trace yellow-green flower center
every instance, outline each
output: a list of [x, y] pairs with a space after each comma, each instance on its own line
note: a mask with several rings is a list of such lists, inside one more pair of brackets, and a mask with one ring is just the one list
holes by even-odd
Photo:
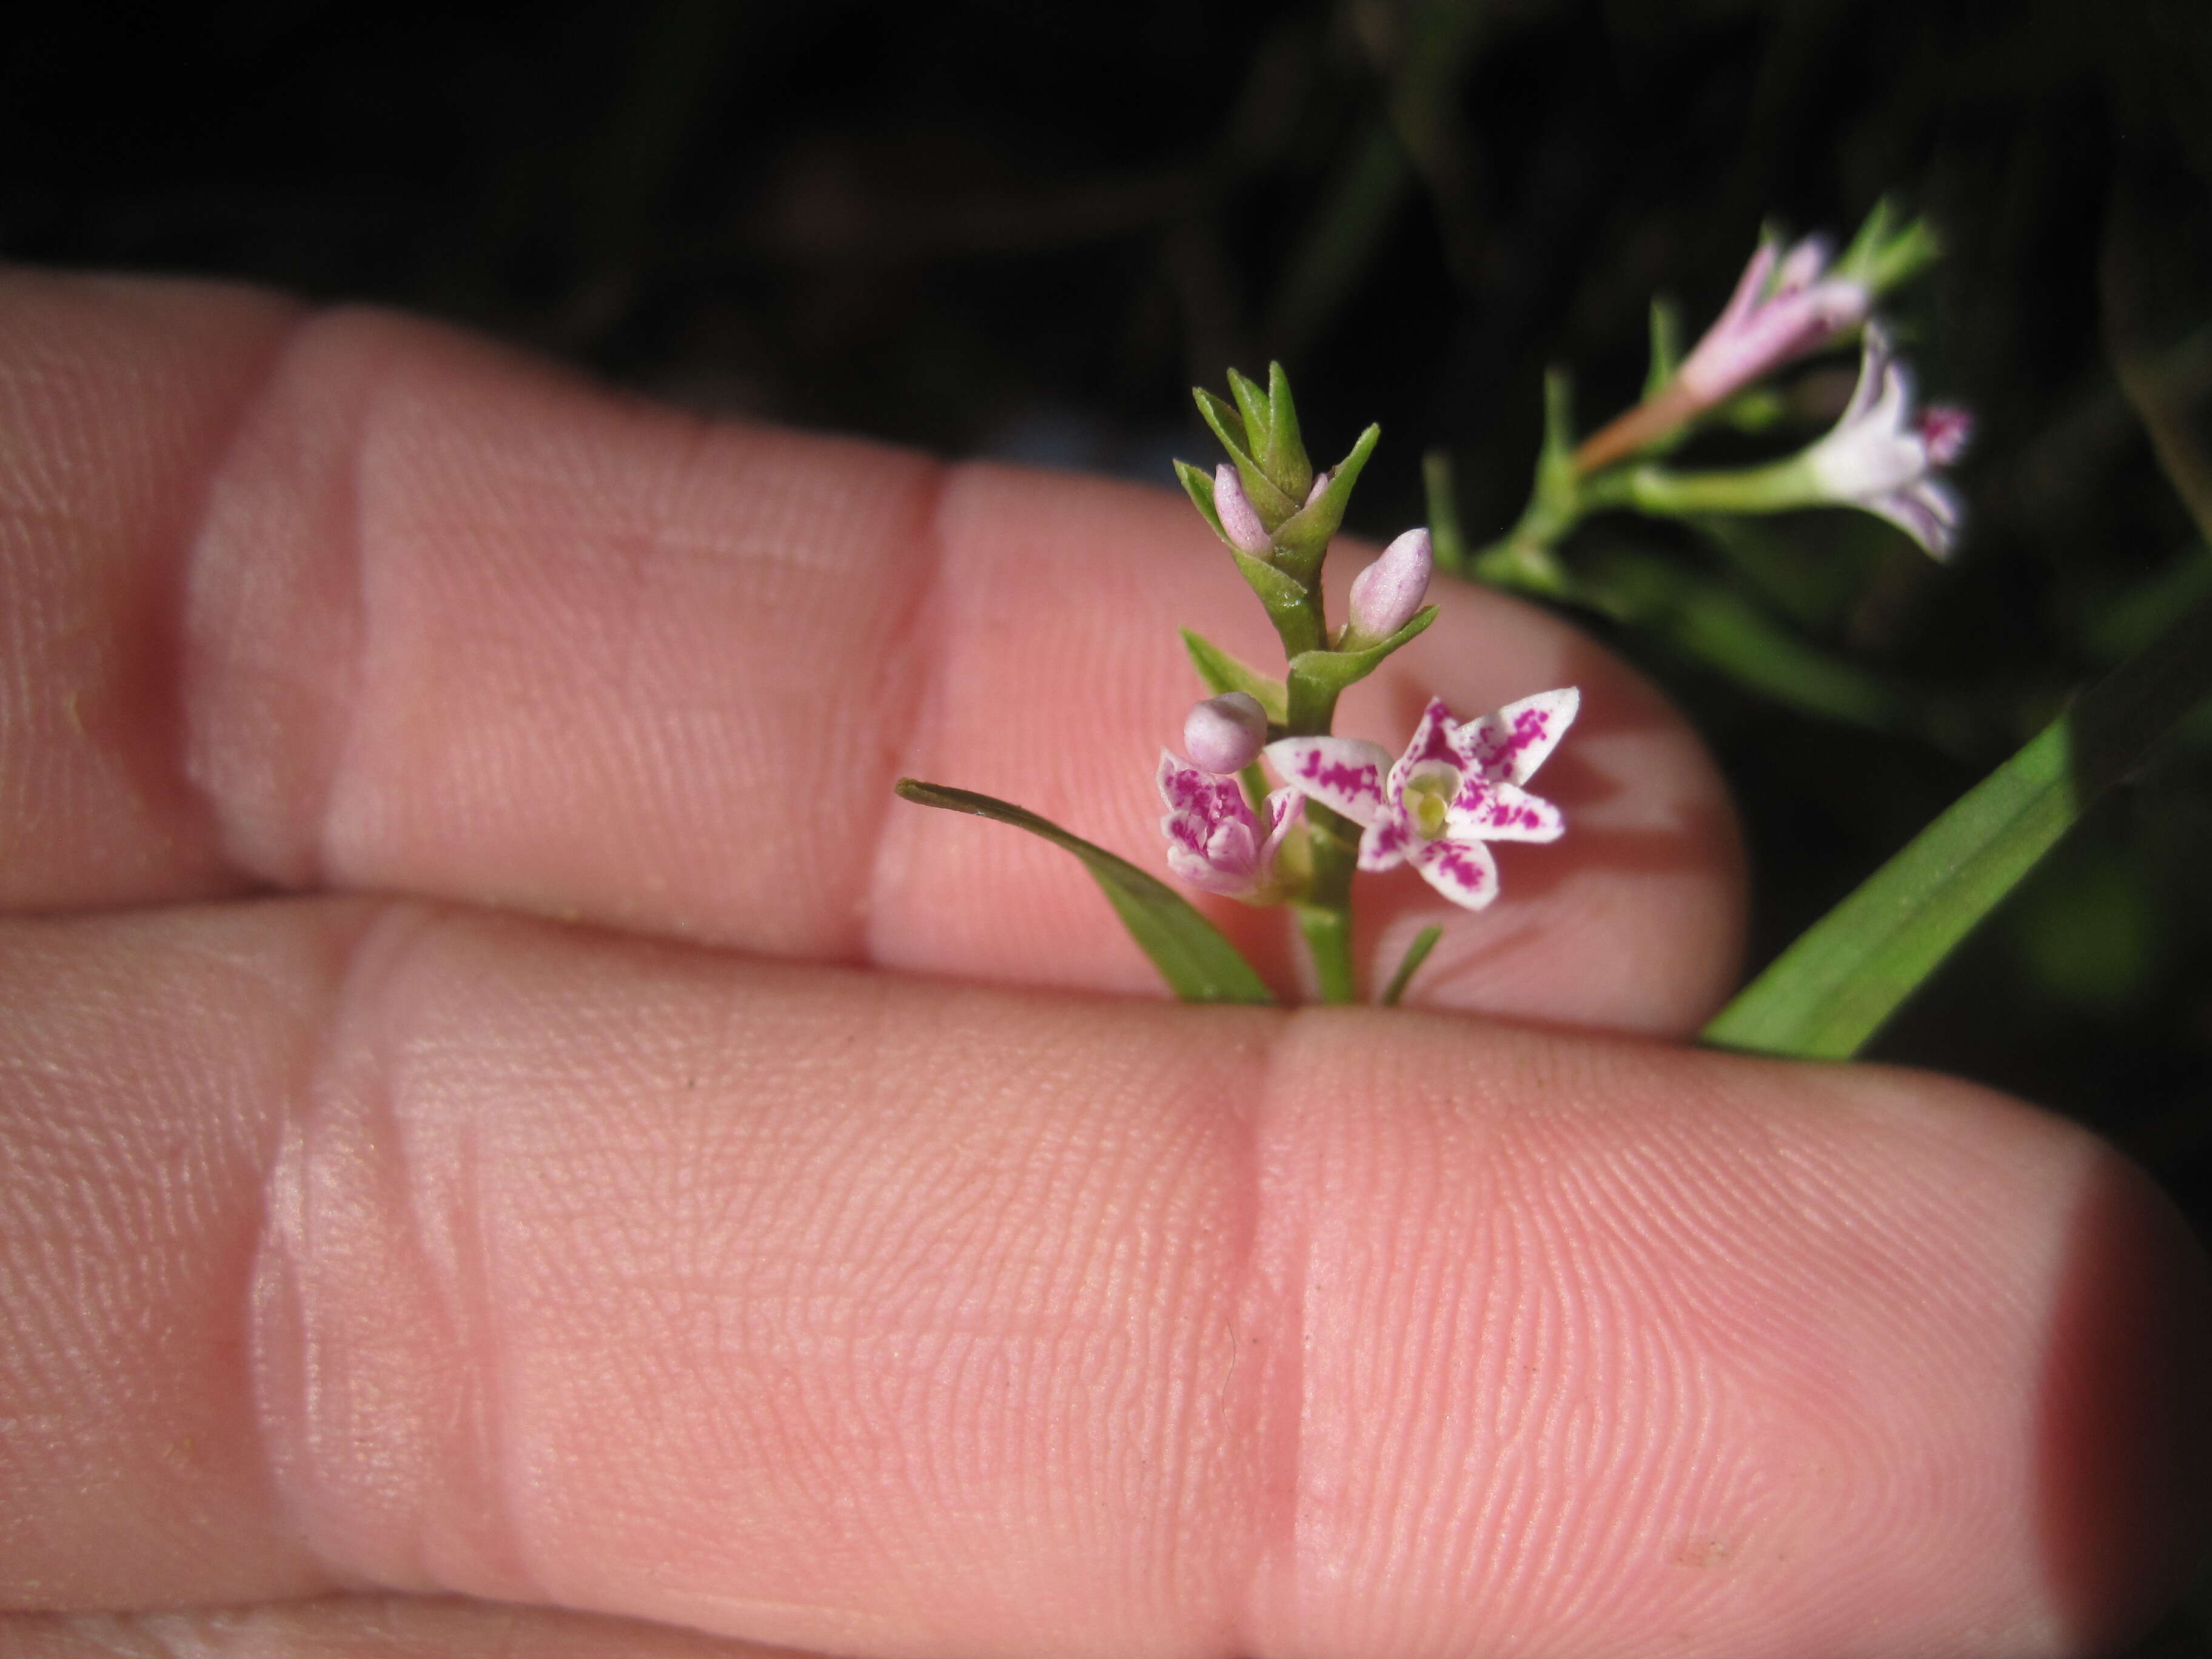
[[1401, 797], [1407, 821], [1416, 834], [1425, 841], [1437, 840], [1444, 832], [1449, 808], [1458, 793], [1461, 780], [1455, 770], [1439, 763], [1431, 763], [1408, 777]]

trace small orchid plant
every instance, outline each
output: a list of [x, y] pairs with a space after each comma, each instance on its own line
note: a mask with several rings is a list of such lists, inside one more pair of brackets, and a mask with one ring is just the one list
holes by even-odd
[[[1427, 527], [1402, 533], [1352, 582], [1346, 619], [1333, 629], [1323, 610], [1321, 568], [1379, 432], [1370, 425], [1337, 465], [1316, 471], [1308, 456], [1286, 376], [1273, 364], [1265, 386], [1231, 371], [1231, 401], [1197, 389], [1197, 408], [1230, 458], [1212, 471], [1177, 462], [1184, 487], [1268, 615], [1285, 653], [1283, 675], [1262, 674], [1188, 629], [1184, 642], [1208, 696], [1188, 712], [1182, 755], [1163, 749], [1157, 773], [1167, 867], [1190, 887], [1249, 904], [1288, 906], [1297, 916], [1322, 1000], [1348, 1003], [1358, 994], [1350, 943], [1352, 876], [1408, 865], [1453, 906], [1480, 912], [1498, 898], [1502, 876], [1492, 843], [1554, 842], [1567, 828], [1561, 811], [1526, 787], [1579, 711], [1576, 688], [1544, 690], [1466, 721], [1431, 700], [1401, 754], [1330, 731], [1339, 696], [1427, 628], [1436, 610], [1424, 602], [1440, 550]], [[1640, 404], [1577, 445], [1564, 376], [1553, 377], [1546, 444], [1529, 507], [1506, 537], [1472, 559], [1460, 549], [1446, 477], [1431, 463], [1431, 515], [1449, 530], [1443, 563], [1455, 573], [1559, 598], [1578, 598], [1555, 548], [1582, 517], [1608, 507], [1676, 515], [1771, 512], [1820, 504], [1852, 505], [1891, 520], [1939, 559], [1950, 551], [1962, 518], [1956, 496], [1938, 473], [1964, 449], [1970, 423], [1961, 410], [1916, 406], [1911, 374], [1873, 311], [1877, 298], [1934, 258], [1934, 240], [1919, 222], [1902, 225], [1885, 203], [1839, 258], [1821, 239], [1761, 241], [1721, 316], [1685, 356], [1674, 351], [1672, 313], [1655, 307], [1651, 372]], [[1019, 808], [968, 792], [902, 780], [906, 799], [1015, 823], [1082, 857], [1171, 987], [1193, 1000], [1272, 1000], [1251, 967], [1195, 908], [1140, 869]], [[1832, 431], [1792, 458], [1734, 472], [1675, 472], [1659, 462], [1709, 419], [1750, 423], [1763, 381], [1792, 362], [1857, 335], [1863, 349], [1857, 387]], [[1418, 936], [1378, 1000], [1395, 1003], [1440, 933], [1433, 926]]]
[[[1435, 559], [1428, 530], [1402, 533], [1352, 582], [1346, 620], [1333, 627], [1324, 610], [1321, 571], [1357, 480], [1380, 434], [1370, 426], [1335, 467], [1316, 471], [1307, 457], [1288, 380], [1273, 364], [1266, 386], [1231, 372], [1232, 403], [1199, 390], [1198, 407], [1231, 459], [1211, 472], [1178, 462], [1182, 481], [1273, 623], [1285, 653], [1285, 672], [1265, 675], [1188, 629], [1185, 646], [1208, 696], [1191, 708], [1182, 729], [1182, 755], [1164, 748], [1157, 770], [1167, 867], [1190, 887], [1254, 905], [1288, 907], [1297, 916], [1322, 1000], [1353, 1001], [1358, 984], [1350, 951], [1352, 877], [1408, 865], [1456, 907], [1480, 911], [1497, 899], [1501, 876], [1491, 842], [1556, 841], [1566, 826], [1559, 809], [1524, 787], [1574, 720], [1580, 698], [1575, 688], [1544, 691], [1465, 722], [1431, 700], [1401, 753], [1330, 732], [1339, 696], [1427, 629], [1437, 611], [1425, 602]], [[907, 799], [1000, 818], [1045, 835], [1084, 858], [1137, 938], [1178, 993], [1201, 1000], [1272, 1000], [1250, 966], [1195, 908], [1138, 868], [1004, 802], [908, 780], [899, 786]], [[1395, 1003], [1441, 930], [1420, 933], [1378, 1000]]]
[[[1963, 409], [1922, 404], [1876, 302], [1936, 257], [1933, 236], [1881, 204], [1839, 258], [1819, 239], [1762, 241], [1719, 319], [1685, 356], [1670, 308], [1654, 304], [1650, 371], [1638, 404], [1577, 442], [1565, 375], [1547, 381], [1547, 434], [1528, 507], [1504, 538], [1472, 554], [1461, 544], [1448, 461], [1427, 458], [1431, 527], [1403, 533], [1352, 583], [1348, 617], [1333, 628], [1323, 610], [1321, 568], [1379, 432], [1370, 426], [1334, 468], [1311, 468], [1284, 371], [1273, 365], [1265, 386], [1231, 372], [1231, 402], [1199, 390], [1198, 408], [1231, 458], [1211, 472], [1178, 462], [1182, 483], [1273, 623], [1286, 657], [1279, 677], [1251, 668], [1188, 629], [1183, 641], [1206, 692], [1184, 720], [1182, 755], [1164, 749], [1157, 772], [1168, 869], [1202, 892], [1295, 913], [1322, 1000], [1352, 1002], [1358, 986], [1350, 950], [1352, 875], [1408, 865], [1459, 910], [1481, 911], [1497, 899], [1502, 875], [1493, 844], [1556, 841], [1567, 828], [1560, 810], [1527, 786], [1577, 717], [1576, 689], [1545, 690], [1468, 720], [1432, 699], [1401, 753], [1331, 732], [1337, 699], [1434, 621], [1426, 594], [1435, 569], [1639, 619], [1559, 558], [1559, 546], [1578, 521], [1608, 508], [1705, 520], [1834, 505], [1884, 518], [1940, 561], [1955, 548], [1963, 514], [1943, 471], [1964, 452], [1972, 424]], [[1850, 1058], [2113, 781], [2128, 775], [2212, 690], [2212, 603], [2203, 604], [2156, 637], [2002, 764], [1780, 955], [1705, 1028], [1702, 1040], [1722, 1047], [1808, 1058]], [[1179, 996], [1195, 1001], [1267, 1003], [1274, 995], [1228, 939], [1189, 902], [1148, 872], [1015, 805], [908, 778], [897, 789], [908, 799], [1008, 822], [1060, 846], [1085, 862], [1129, 932]], [[1856, 343], [1857, 383], [1832, 428], [1790, 456], [1735, 471], [1680, 471], [1666, 459], [1707, 424], [1765, 430], [1782, 407], [1768, 380], [1794, 362]], [[1395, 1004], [1441, 933], [1431, 926], [1415, 939], [1376, 1001]], [[1773, 688], [1784, 678], [1763, 669], [1745, 678]]]

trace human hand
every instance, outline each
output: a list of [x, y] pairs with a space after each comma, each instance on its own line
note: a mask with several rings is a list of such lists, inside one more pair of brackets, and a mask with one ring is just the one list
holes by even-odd
[[[0, 277], [0, 1577], [9, 1653], [611, 1654], [751, 1653], [737, 1638], [867, 1655], [2035, 1654], [2099, 1646], [2153, 1607], [2203, 1534], [2207, 1298], [2202, 1257], [2147, 1183], [2078, 1131], [1966, 1085], [1871, 1067], [1785, 1066], [1680, 1048], [1733, 975], [1743, 902], [1729, 806], [1694, 739], [1634, 677], [1549, 617], [1472, 591], [1346, 707], [1346, 731], [1384, 738], [1434, 690], [1463, 708], [1576, 682], [1585, 712], [1545, 777], [1575, 833], [1508, 868], [1501, 905], [1451, 931], [1416, 988], [1442, 1013], [1193, 1009], [1132, 997], [1152, 976], [1078, 866], [1030, 839], [891, 802], [902, 770], [1018, 799], [1113, 848], [1153, 848], [1152, 763], [1188, 701], [1174, 624], [1237, 645], [1258, 620], [1181, 498], [687, 420], [620, 402], [436, 329], [214, 288]], [[1418, 927], [1428, 901], [1414, 878], [1375, 888], [1376, 927]], [[1238, 915], [1239, 940], [1279, 978], [1290, 963]]]

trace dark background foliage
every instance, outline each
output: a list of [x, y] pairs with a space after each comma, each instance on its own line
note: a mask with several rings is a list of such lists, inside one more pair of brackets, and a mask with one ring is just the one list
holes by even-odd
[[[1280, 356], [1294, 374], [1316, 452], [1333, 455], [1371, 417], [1388, 434], [1355, 507], [1355, 527], [1382, 535], [1420, 519], [1423, 451], [1449, 451], [1474, 540], [1509, 523], [1528, 489], [1547, 363], [1572, 366], [1585, 430], [1637, 396], [1650, 296], [1671, 292], [1698, 329], [1722, 302], [1764, 219], [1847, 233], [1886, 191], [1936, 219], [1949, 256], [1896, 307], [1928, 390], [1978, 410], [1968, 542], [1943, 571], [1871, 520], [1828, 513], [1750, 528], [1600, 521], [1569, 549], [1595, 572], [1621, 550], [1658, 552], [1802, 647], [1761, 684], [1679, 603], [1589, 619], [1665, 682], [1718, 749], [1743, 801], [1757, 865], [1757, 956], [1771, 955], [2185, 599], [2212, 592], [2212, 562], [2183, 499], [2212, 489], [2212, 8], [2197, 0], [1132, 0], [1106, 8], [969, 0], [898, 9], [854, 0], [669, 1], [620, 9], [565, 0], [466, 15], [295, 0], [216, 0], [198, 8], [47, 7], [14, 20], [0, 74], [0, 255], [250, 278], [329, 300], [388, 301], [486, 329], [690, 405], [1170, 483], [1168, 454], [1211, 458], [1187, 390]], [[1879, 1056], [1965, 1073], [2072, 1113], [2121, 1142], [2212, 1229], [2212, 725], [2195, 724], [2089, 818], [1879, 1041]], [[2129, 362], [2168, 410], [2165, 471], [2114, 365]], [[2212, 1654], [2212, 1603], [2157, 1637], [2160, 1652]], [[1833, 362], [1796, 383], [1808, 410], [1838, 396]]]

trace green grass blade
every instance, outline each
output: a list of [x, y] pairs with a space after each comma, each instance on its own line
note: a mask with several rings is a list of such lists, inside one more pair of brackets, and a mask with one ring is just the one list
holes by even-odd
[[1795, 943], [1706, 1027], [1703, 1040], [1719, 1047], [1803, 1058], [1842, 1059], [1854, 1055], [1964, 937], [2008, 893], [2104, 790], [2139, 766], [2156, 742], [2212, 692], [2212, 603], [2200, 606], [2099, 684], [1967, 794]]
[[1399, 1004], [1412, 979], [1441, 938], [1442, 927], [1432, 925], [1422, 929], [1411, 943], [1391, 980], [1379, 1000], [1381, 1006], [1392, 1007]]
[[1231, 942], [1188, 902], [1164, 883], [1130, 863], [1065, 830], [1033, 812], [985, 795], [902, 778], [895, 787], [901, 798], [921, 805], [978, 816], [1023, 829], [1071, 852], [1086, 866], [1130, 933], [1178, 997], [1188, 1002], [1268, 1005], [1275, 1000], [1266, 985]]

